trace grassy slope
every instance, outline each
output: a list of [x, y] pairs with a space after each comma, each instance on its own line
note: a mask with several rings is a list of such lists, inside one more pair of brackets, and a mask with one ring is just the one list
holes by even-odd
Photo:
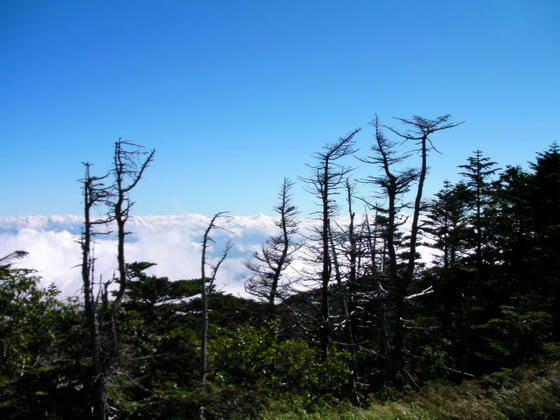
[[410, 394], [401, 400], [383, 404], [374, 402], [368, 409], [360, 409], [349, 407], [325, 408], [315, 413], [307, 413], [303, 411], [283, 413], [279, 409], [264, 416], [265, 420], [312, 419], [317, 420], [328, 419], [407, 420], [464, 419], [491, 420], [509, 419], [514, 420], [560, 419], [560, 361], [535, 368], [520, 368], [507, 372], [494, 374], [479, 380], [467, 381], [458, 386], [446, 385], [431, 385], [424, 388], [421, 392]]

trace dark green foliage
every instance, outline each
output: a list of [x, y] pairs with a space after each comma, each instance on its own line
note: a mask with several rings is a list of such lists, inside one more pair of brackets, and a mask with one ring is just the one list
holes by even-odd
[[546, 302], [553, 316], [555, 339], [560, 342], [560, 147], [555, 142], [546, 152], [538, 154], [536, 163], [532, 165], [534, 172], [531, 200], [535, 224], [536, 244], [534, 252], [538, 254], [539, 261], [535, 261], [535, 270], [540, 282], [539, 291], [547, 298]]
[[[433, 246], [440, 250], [441, 256], [425, 274], [425, 281], [434, 285], [436, 291], [429, 301], [433, 306], [440, 322], [442, 336], [454, 343], [449, 349], [453, 360], [457, 361], [455, 368], [473, 373], [487, 372], [505, 366], [514, 366], [522, 362], [533, 360], [545, 351], [548, 342], [559, 341], [558, 302], [560, 248], [555, 226], [560, 223], [560, 211], [548, 211], [557, 206], [560, 187], [560, 158], [557, 146], [553, 146], [546, 152], [538, 155], [537, 162], [531, 165], [533, 172], [525, 172], [520, 167], [509, 167], [497, 174], [490, 161], [479, 152], [464, 166], [467, 186], [447, 184], [434, 201], [429, 223], [434, 240]], [[497, 178], [491, 182], [487, 178], [493, 175]]]
[[[40, 287], [38, 277], [28, 270], [12, 268], [10, 264], [0, 265], [0, 348], [2, 353], [0, 359], [0, 418], [68, 418], [83, 415], [87, 402], [87, 396], [84, 391], [90, 361], [84, 357], [83, 340], [86, 335], [81, 326], [81, 316], [74, 303], [63, 304], [56, 300], [58, 292], [54, 285], [45, 290]], [[7, 262], [5, 257], [0, 262]]]
[[551, 338], [552, 318], [550, 313], [542, 311], [526, 311], [520, 312], [520, 306], [513, 306], [501, 305], [499, 317], [488, 320], [484, 325], [476, 327], [482, 331], [481, 335], [485, 340], [488, 347], [485, 352], [477, 355], [485, 359], [490, 359], [502, 365], [516, 366], [525, 361], [533, 361], [543, 350], [543, 345]]
[[130, 420], [140, 419], [153, 420], [157, 419], [166, 420], [178, 420], [199, 418], [200, 407], [205, 406], [204, 418], [208, 420], [230, 419], [235, 420], [260, 418], [260, 414], [266, 406], [266, 402], [262, 395], [253, 391], [244, 392], [233, 386], [217, 387], [211, 384], [206, 384], [187, 390], [178, 388], [174, 382], [166, 382], [155, 387], [149, 397], [141, 401], [135, 401], [128, 403], [121, 403], [119, 407], [119, 418]]
[[[326, 363], [321, 362], [319, 352], [304, 341], [299, 339], [281, 340], [278, 335], [276, 322], [272, 322], [265, 327], [259, 328], [243, 326], [231, 332], [223, 331], [219, 338], [213, 341], [211, 348], [213, 373], [211, 377], [214, 384], [219, 385], [235, 384], [241, 390], [258, 392], [274, 399], [283, 398], [292, 399], [300, 404], [308, 406], [322, 400], [350, 398], [349, 374], [348, 369], [349, 355], [332, 347]], [[323, 380], [325, 371], [329, 371], [329, 380], [326, 385]]]
[[369, 406], [365, 408], [358, 408], [345, 405], [331, 406], [325, 405], [313, 413], [286, 405], [276, 404], [264, 414], [263, 418], [267, 420], [286, 420], [297, 419], [330, 420], [340, 419], [357, 420], [522, 420], [551, 420], [560, 418], [560, 365], [556, 362], [532, 368], [522, 367], [511, 370], [506, 370], [475, 380], [465, 381], [461, 385], [435, 384], [426, 386], [419, 392], [409, 392], [404, 395], [396, 393], [387, 401], [371, 398]]

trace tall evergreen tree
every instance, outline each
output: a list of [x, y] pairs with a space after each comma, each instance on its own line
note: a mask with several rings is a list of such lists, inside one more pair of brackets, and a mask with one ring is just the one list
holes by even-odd
[[555, 329], [555, 338], [560, 340], [560, 146], [555, 142], [548, 150], [542, 153], [538, 153], [536, 161], [532, 166], [534, 173], [531, 201], [533, 208], [537, 243], [535, 249], [539, 254], [538, 273], [541, 283], [540, 288], [550, 306], [554, 321]]
[[461, 260], [466, 250], [468, 200], [469, 193], [465, 184], [461, 183], [454, 185], [445, 180], [443, 189], [437, 193], [435, 199], [431, 202], [427, 220], [425, 230], [431, 240], [430, 246], [439, 251], [434, 262], [438, 271], [440, 280], [435, 290], [442, 305], [441, 321], [444, 332], [449, 333], [454, 326], [453, 324], [462, 313], [463, 301], [469, 294], [462, 279], [465, 273], [464, 267], [462, 267]]
[[467, 163], [458, 167], [465, 170], [459, 173], [465, 178], [465, 183], [471, 195], [469, 202], [473, 214], [470, 218], [473, 230], [473, 234], [471, 239], [475, 253], [475, 259], [476, 275], [474, 283], [475, 296], [479, 294], [481, 285], [481, 279], [484, 261], [483, 250], [484, 244], [490, 240], [490, 228], [484, 216], [485, 211], [491, 203], [493, 194], [492, 183], [494, 174], [500, 169], [496, 167], [496, 163], [484, 156], [482, 151], [476, 150], [473, 155], [467, 158]]

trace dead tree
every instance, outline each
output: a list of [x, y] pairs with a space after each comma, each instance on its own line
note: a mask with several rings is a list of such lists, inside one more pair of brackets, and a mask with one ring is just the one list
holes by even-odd
[[207, 251], [210, 243], [214, 242], [211, 233], [213, 229], [224, 229], [216, 225], [217, 219], [225, 215], [225, 212], [219, 212], [213, 216], [203, 236], [201, 258], [201, 280], [202, 286], [201, 290], [202, 308], [202, 338], [201, 361], [201, 382], [203, 385], [206, 381], [207, 371], [207, 347], [208, 325], [209, 320], [208, 313], [208, 291], [212, 289], [218, 271], [221, 265], [227, 256], [232, 246], [231, 242], [228, 242], [222, 255], [218, 260], [211, 268], [211, 274], [208, 278], [206, 274], [207, 258]]
[[[386, 263], [381, 273], [375, 273], [376, 288], [381, 297], [383, 293], [382, 279], [386, 278], [394, 306], [400, 307], [398, 302], [404, 300], [404, 294], [401, 289], [403, 283], [401, 274], [398, 270], [398, 262], [397, 258], [399, 241], [398, 240], [399, 234], [398, 229], [401, 224], [397, 218], [399, 212], [403, 209], [402, 196], [409, 191], [411, 183], [417, 178], [417, 171], [410, 169], [401, 169], [402, 164], [409, 155], [405, 154], [400, 154], [396, 151], [397, 143], [389, 141], [385, 136], [377, 116], [371, 124], [375, 129], [375, 141], [371, 148], [373, 154], [359, 160], [381, 167], [382, 174], [369, 177], [363, 181], [381, 187], [381, 194], [377, 197], [386, 201], [386, 206], [370, 205], [375, 211], [383, 214], [383, 237], [386, 250]], [[388, 371], [393, 372], [397, 369], [394, 346], [389, 346], [387, 339], [387, 329], [384, 313], [379, 313], [380, 321], [381, 355], [386, 358]], [[399, 325], [403, 322], [396, 319], [395, 324]], [[382, 220], [379, 216], [376, 223]], [[373, 268], [376, 260], [372, 260]]]
[[429, 138], [433, 133], [455, 127], [463, 123], [449, 123], [450, 115], [443, 115], [432, 120], [418, 116], [414, 116], [410, 119], [397, 118], [397, 120], [404, 124], [409, 130], [405, 132], [389, 127], [387, 128], [405, 141], [414, 143], [417, 147], [416, 151], [420, 153], [421, 163], [417, 177], [416, 192], [413, 209], [408, 246], [408, 258], [404, 275], [398, 277], [396, 299], [396, 322], [394, 346], [394, 372], [405, 373], [403, 356], [404, 342], [403, 320], [405, 313], [405, 301], [407, 290], [413, 279], [415, 270], [419, 230], [419, 223], [422, 204], [423, 189], [428, 169], [427, 164], [428, 151], [437, 150]]
[[[208, 278], [206, 274], [207, 256], [208, 245], [215, 242], [211, 235], [212, 229], [224, 229], [216, 225], [217, 219], [225, 215], [225, 212], [218, 212], [212, 218], [203, 236], [201, 258], [201, 282], [202, 318], [202, 341], [200, 367], [200, 381], [203, 386], [206, 382], [208, 367], [208, 326], [209, 322], [208, 297], [208, 291], [212, 289], [218, 271], [222, 263], [223, 263], [232, 247], [232, 243], [228, 242], [221, 256], [215, 264], [211, 266], [211, 274]], [[203, 420], [205, 409], [204, 405], [200, 405], [200, 419]]]
[[366, 244], [370, 258], [370, 273], [377, 300], [378, 331], [380, 354], [383, 359], [390, 361], [390, 349], [388, 337], [387, 319], [386, 312], [386, 302], [387, 292], [383, 286], [381, 273], [385, 272], [383, 263], [385, 259], [385, 252], [381, 252], [381, 264], [379, 270], [377, 259], [377, 242], [379, 233], [377, 226], [373, 230], [369, 220], [369, 216], [366, 209], [364, 223], [366, 234]]
[[294, 183], [290, 179], [285, 178], [278, 196], [279, 204], [273, 209], [279, 216], [274, 225], [280, 230], [279, 234], [271, 237], [262, 245], [261, 250], [253, 253], [254, 262], [249, 262], [245, 264], [252, 274], [245, 282], [245, 290], [252, 295], [267, 301], [273, 317], [275, 312], [275, 303], [277, 299], [285, 297], [281, 282], [283, 274], [293, 261], [294, 255], [302, 246], [304, 242], [297, 242], [294, 238], [298, 230], [298, 223], [295, 217], [298, 209], [292, 204], [290, 190]]
[[357, 389], [357, 385], [358, 375], [356, 357], [357, 353], [350, 314], [348, 307], [348, 299], [347, 288], [343, 282], [341, 266], [338, 259], [338, 253], [334, 241], [334, 236], [329, 225], [329, 238], [332, 255], [332, 261], [335, 271], [335, 276], [337, 284], [337, 293], [343, 314], [343, 321], [342, 326], [346, 334], [347, 343], [350, 347], [353, 358], [352, 357], [353, 368], [351, 374], [352, 395], [355, 403], [359, 405], [359, 397]]
[[143, 146], [128, 142], [120, 138], [115, 143], [113, 158], [113, 166], [109, 173], [112, 178], [112, 184], [109, 188], [110, 196], [106, 203], [109, 210], [109, 219], [116, 224], [117, 232], [117, 255], [118, 275], [111, 282], [115, 281], [118, 285], [113, 302], [109, 306], [109, 300], [107, 294], [109, 284], [104, 284], [102, 296], [104, 305], [107, 305], [108, 316], [113, 338], [111, 357], [111, 363], [120, 359], [120, 348], [117, 327], [115, 316], [122, 304], [124, 295], [127, 285], [128, 276], [124, 251], [125, 238], [129, 234], [125, 229], [126, 223], [130, 217], [130, 211], [134, 203], [130, 198], [130, 193], [142, 178], [146, 169], [154, 159], [155, 150], [145, 151]]
[[321, 225], [318, 229], [318, 240], [320, 244], [319, 259], [321, 266], [320, 272], [321, 282], [321, 317], [319, 329], [320, 341], [323, 363], [328, 359], [328, 350], [331, 339], [331, 330], [329, 316], [329, 283], [331, 278], [332, 264], [330, 254], [330, 243], [329, 239], [331, 218], [336, 212], [336, 203], [334, 198], [347, 175], [353, 169], [338, 163], [341, 159], [352, 154], [356, 151], [353, 139], [359, 128], [345, 137], [340, 138], [335, 143], [324, 146], [322, 151], [313, 155], [316, 161], [315, 165], [309, 165], [312, 170], [312, 176], [303, 179], [309, 186], [308, 191], [315, 195], [320, 201], [321, 210], [317, 212], [320, 219]]
[[353, 193], [355, 185], [351, 183], [349, 179], [346, 179], [345, 186], [347, 193], [347, 200], [349, 220], [347, 231], [349, 246], [347, 256], [349, 263], [349, 275], [348, 280], [351, 285], [355, 284], [357, 276], [358, 262], [358, 255], [357, 236], [355, 232], [355, 213], [352, 207]]
[[84, 304], [85, 316], [91, 338], [91, 351], [94, 368], [94, 386], [95, 394], [94, 415], [97, 420], [105, 420], [107, 416], [106, 375], [106, 364], [103, 358], [100, 334], [100, 321], [104, 314], [98, 314], [98, 307], [94, 289], [94, 258], [92, 254], [92, 239], [98, 233], [94, 231], [94, 226], [105, 225], [110, 222], [110, 218], [92, 219], [92, 210], [98, 205], [106, 203], [110, 195], [110, 190], [101, 182], [108, 176], [94, 177], [90, 175], [91, 163], [85, 161], [85, 177], [81, 180], [84, 203], [84, 224], [80, 243], [82, 251], [82, 263], [81, 267], [84, 297]]
[[[145, 170], [152, 161], [155, 151], [144, 152], [143, 147], [125, 141], [120, 138], [115, 144], [112, 169], [108, 175], [101, 177], [91, 177], [90, 172], [91, 163], [84, 163], [86, 170], [85, 177], [82, 181], [84, 202], [84, 228], [81, 239], [82, 257], [82, 278], [84, 293], [84, 308], [92, 343], [92, 356], [95, 373], [94, 386], [96, 391], [95, 404], [95, 417], [99, 420], [107, 418], [106, 378], [109, 367], [119, 353], [115, 316], [122, 302], [127, 283], [127, 273], [124, 253], [125, 227], [133, 203], [130, 199], [130, 192], [139, 182]], [[110, 306], [108, 299], [108, 284], [99, 284], [98, 294], [103, 300], [101, 306], [95, 296], [95, 287], [92, 248], [92, 239], [97, 232], [93, 230], [96, 225], [106, 224], [116, 222], [117, 230], [118, 288], [114, 302]], [[109, 316], [113, 339], [113, 344], [109, 358], [104, 356], [101, 341], [103, 332], [105, 315]], [[100, 219], [92, 219], [91, 212], [99, 204], [107, 205], [110, 211], [107, 217]], [[105, 186], [102, 181], [110, 175], [114, 178], [111, 186]]]
[[121, 138], [115, 143], [113, 159], [113, 167], [111, 171], [114, 182], [112, 188], [113, 201], [110, 204], [110, 209], [117, 228], [117, 247], [118, 275], [117, 279], [118, 285], [117, 293], [111, 308], [111, 316], [113, 319], [115, 314], [121, 306], [127, 283], [127, 273], [124, 248], [125, 238], [128, 233], [125, 229], [125, 226], [130, 217], [130, 211], [134, 203], [130, 198], [130, 192], [138, 184], [146, 169], [153, 160], [155, 152], [154, 149], [148, 152], [142, 146], [128, 142]]

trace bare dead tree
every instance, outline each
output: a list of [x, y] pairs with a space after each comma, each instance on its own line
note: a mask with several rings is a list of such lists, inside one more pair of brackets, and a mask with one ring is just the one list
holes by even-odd
[[[388, 203], [384, 206], [370, 205], [373, 209], [385, 215], [383, 234], [387, 255], [387, 263], [382, 276], [379, 275], [374, 276], [378, 292], [382, 293], [382, 277], [387, 279], [392, 295], [392, 299], [396, 306], [400, 307], [398, 302], [404, 299], [402, 275], [398, 272], [397, 247], [398, 226], [402, 224], [397, 219], [398, 212], [403, 209], [402, 196], [409, 191], [411, 183], [417, 178], [417, 170], [400, 168], [409, 155], [405, 154], [399, 154], [396, 149], [398, 143], [389, 141], [384, 133], [376, 115], [371, 124], [375, 129], [375, 142], [371, 147], [372, 155], [359, 159], [366, 163], [381, 167], [382, 174], [369, 177], [363, 181], [381, 187], [380, 197]], [[395, 360], [394, 349], [387, 343], [387, 327], [385, 322], [385, 313], [381, 314], [380, 333], [382, 355], [387, 358], [388, 369], [394, 373], [397, 369]], [[397, 319], [395, 323], [402, 326], [402, 322]], [[381, 219], [377, 218], [376, 222]]]
[[319, 331], [322, 360], [326, 361], [328, 357], [328, 350], [331, 339], [331, 331], [329, 316], [329, 283], [331, 278], [332, 264], [330, 254], [330, 244], [329, 237], [331, 217], [336, 213], [336, 206], [335, 195], [352, 168], [337, 163], [343, 158], [356, 152], [353, 138], [359, 129], [352, 131], [347, 137], [342, 137], [332, 144], [328, 144], [323, 147], [323, 151], [317, 153], [313, 156], [317, 162], [313, 165], [309, 165], [312, 171], [312, 176], [303, 179], [309, 186], [308, 191], [320, 199], [321, 210], [317, 212], [320, 216], [321, 226], [318, 230], [320, 246], [320, 253], [319, 258], [321, 265], [321, 318]]
[[355, 213], [352, 205], [355, 186], [348, 178], [345, 181], [345, 187], [347, 195], [346, 199], [349, 219], [348, 225], [346, 229], [346, 233], [349, 245], [346, 251], [346, 257], [347, 257], [349, 266], [348, 281], [351, 285], [355, 284], [357, 276], [359, 251], [358, 253], [358, 236], [355, 229]]
[[432, 120], [418, 116], [413, 116], [412, 119], [395, 118], [407, 127], [409, 131], [403, 132], [388, 126], [387, 128], [405, 141], [414, 143], [420, 155], [421, 163], [418, 173], [415, 197], [409, 238], [408, 259], [404, 275], [400, 276], [397, 284], [396, 317], [396, 323], [394, 349], [394, 372], [404, 372], [404, 365], [403, 352], [404, 344], [403, 329], [404, 305], [408, 287], [413, 280], [415, 269], [420, 217], [424, 184], [428, 170], [427, 163], [427, 158], [429, 151], [439, 152], [432, 143], [430, 136], [434, 133], [456, 127], [462, 123], [449, 123], [450, 115], [443, 115]]
[[201, 258], [201, 278], [202, 286], [201, 290], [202, 306], [202, 338], [201, 361], [201, 382], [203, 385], [206, 381], [207, 371], [207, 346], [208, 324], [208, 290], [207, 283], [213, 286], [214, 280], [221, 265], [227, 256], [232, 246], [231, 242], [228, 242], [222, 255], [218, 260], [216, 264], [211, 267], [211, 276], [207, 277], [206, 273], [207, 259], [207, 251], [210, 243], [215, 242], [211, 235], [212, 229], [221, 229], [221, 227], [216, 225], [217, 219], [224, 216], [227, 212], [217, 212], [212, 218], [203, 236]]
[[303, 246], [303, 242], [297, 242], [294, 238], [298, 230], [298, 223], [295, 217], [298, 209], [292, 204], [290, 190], [294, 183], [289, 179], [285, 177], [278, 196], [279, 204], [273, 209], [279, 216], [274, 225], [281, 231], [278, 235], [270, 237], [262, 245], [261, 250], [253, 253], [254, 262], [249, 262], [245, 264], [252, 274], [245, 282], [245, 290], [252, 295], [267, 301], [273, 317], [275, 313], [275, 303], [278, 298], [283, 299], [286, 294], [282, 287], [281, 281], [284, 272], [293, 261], [295, 253]]
[[381, 266], [379, 270], [377, 267], [377, 243], [379, 233], [377, 229], [372, 229], [366, 208], [365, 215], [365, 220], [364, 224], [366, 232], [366, 239], [367, 247], [369, 251], [371, 268], [371, 277], [374, 282], [374, 289], [376, 293], [377, 301], [377, 306], [379, 346], [381, 357], [390, 360], [390, 349], [388, 335], [386, 309], [386, 302], [387, 292], [383, 287], [381, 274], [384, 270], [383, 261], [385, 258], [384, 252], [381, 253]]
[[[155, 151], [144, 152], [143, 147], [120, 139], [115, 144], [113, 159], [113, 167], [109, 174], [101, 177], [94, 177], [90, 175], [91, 163], [85, 162], [85, 178], [81, 181], [84, 200], [84, 227], [80, 242], [82, 250], [82, 278], [84, 294], [84, 308], [92, 343], [92, 357], [95, 371], [94, 386], [96, 394], [94, 412], [98, 420], [107, 418], [108, 411], [106, 387], [106, 378], [109, 367], [119, 354], [115, 315], [121, 305], [127, 283], [127, 276], [124, 252], [125, 228], [133, 203], [130, 199], [130, 191], [138, 184], [145, 170], [152, 161]], [[105, 225], [112, 222], [116, 222], [118, 243], [117, 256], [119, 274], [117, 280], [119, 287], [115, 301], [109, 306], [108, 290], [111, 281], [99, 284], [96, 299], [94, 273], [94, 259], [92, 249], [92, 241], [94, 236], [100, 233], [94, 231], [94, 226]], [[113, 337], [112, 355], [104, 358], [101, 340], [106, 314], [109, 318]], [[92, 219], [92, 210], [101, 203], [109, 208], [108, 217]], [[113, 178], [113, 184], [107, 187], [103, 182], [111, 174]], [[98, 305], [98, 298], [102, 298], [102, 304]]]
[[144, 150], [144, 147], [124, 140], [121, 137], [115, 144], [113, 159], [113, 167], [111, 173], [114, 179], [113, 190], [114, 200], [111, 204], [112, 215], [117, 226], [117, 234], [118, 248], [117, 252], [118, 268], [118, 281], [119, 287], [112, 308], [112, 315], [114, 315], [122, 303], [123, 298], [127, 283], [127, 274], [124, 249], [125, 237], [128, 233], [125, 229], [126, 222], [130, 219], [130, 211], [134, 203], [130, 198], [130, 191], [137, 186], [145, 171], [154, 158], [155, 148], [148, 152]]
[[[202, 386], [206, 383], [208, 368], [208, 325], [209, 321], [208, 308], [208, 290], [207, 283], [209, 283], [211, 289], [214, 283], [215, 278], [220, 267], [226, 258], [232, 246], [232, 242], [228, 242], [222, 254], [217, 263], [210, 267], [212, 275], [208, 278], [206, 274], [207, 258], [207, 251], [210, 243], [215, 242], [211, 235], [212, 229], [224, 229], [216, 225], [217, 219], [224, 216], [227, 212], [218, 212], [213, 216], [204, 233], [202, 242], [201, 263], [201, 276], [202, 324], [202, 336], [200, 378]], [[200, 411], [200, 419], [203, 420], [204, 418], [205, 407], [201, 404]]]
[[84, 307], [86, 320], [91, 338], [91, 350], [94, 369], [94, 384], [95, 394], [94, 415], [97, 420], [104, 420], [107, 416], [107, 406], [106, 383], [106, 365], [103, 360], [100, 336], [100, 320], [104, 315], [98, 316], [98, 307], [94, 290], [94, 259], [92, 249], [92, 238], [98, 233], [94, 231], [94, 226], [105, 225], [110, 222], [110, 218], [92, 218], [91, 212], [95, 206], [105, 203], [110, 195], [110, 190], [102, 182], [108, 176], [94, 177], [90, 175], [91, 162], [84, 162], [85, 172], [85, 177], [81, 180], [84, 203], [84, 225], [80, 241], [82, 252], [82, 263], [81, 267], [84, 297]]
[[331, 230], [331, 226], [329, 226], [329, 239], [332, 255], [332, 260], [335, 271], [335, 276], [337, 284], [337, 292], [344, 319], [343, 328], [346, 332], [347, 339], [352, 353], [353, 368], [351, 374], [352, 395], [355, 403], [359, 405], [359, 396], [357, 390], [357, 369], [356, 356], [357, 352], [356, 348], [354, 335], [352, 329], [352, 323], [348, 306], [348, 298], [347, 289], [343, 283], [341, 266], [338, 259], [338, 253], [334, 241], [334, 236]]
[[393, 132], [406, 141], [414, 142], [417, 146], [421, 157], [421, 166], [418, 175], [418, 179], [414, 204], [410, 234], [408, 262], [406, 272], [405, 279], [411, 282], [415, 266], [417, 242], [419, 227], [419, 222], [422, 200], [424, 184], [428, 169], [427, 164], [427, 158], [429, 151], [434, 151], [439, 152], [435, 147], [430, 139], [430, 135], [436, 132], [456, 127], [464, 122], [454, 123], [447, 122], [452, 117], [448, 114], [432, 120], [417, 116], [413, 116], [411, 120], [400, 118], [396, 118], [411, 129], [406, 132], [402, 132], [390, 127], [388, 128]]

